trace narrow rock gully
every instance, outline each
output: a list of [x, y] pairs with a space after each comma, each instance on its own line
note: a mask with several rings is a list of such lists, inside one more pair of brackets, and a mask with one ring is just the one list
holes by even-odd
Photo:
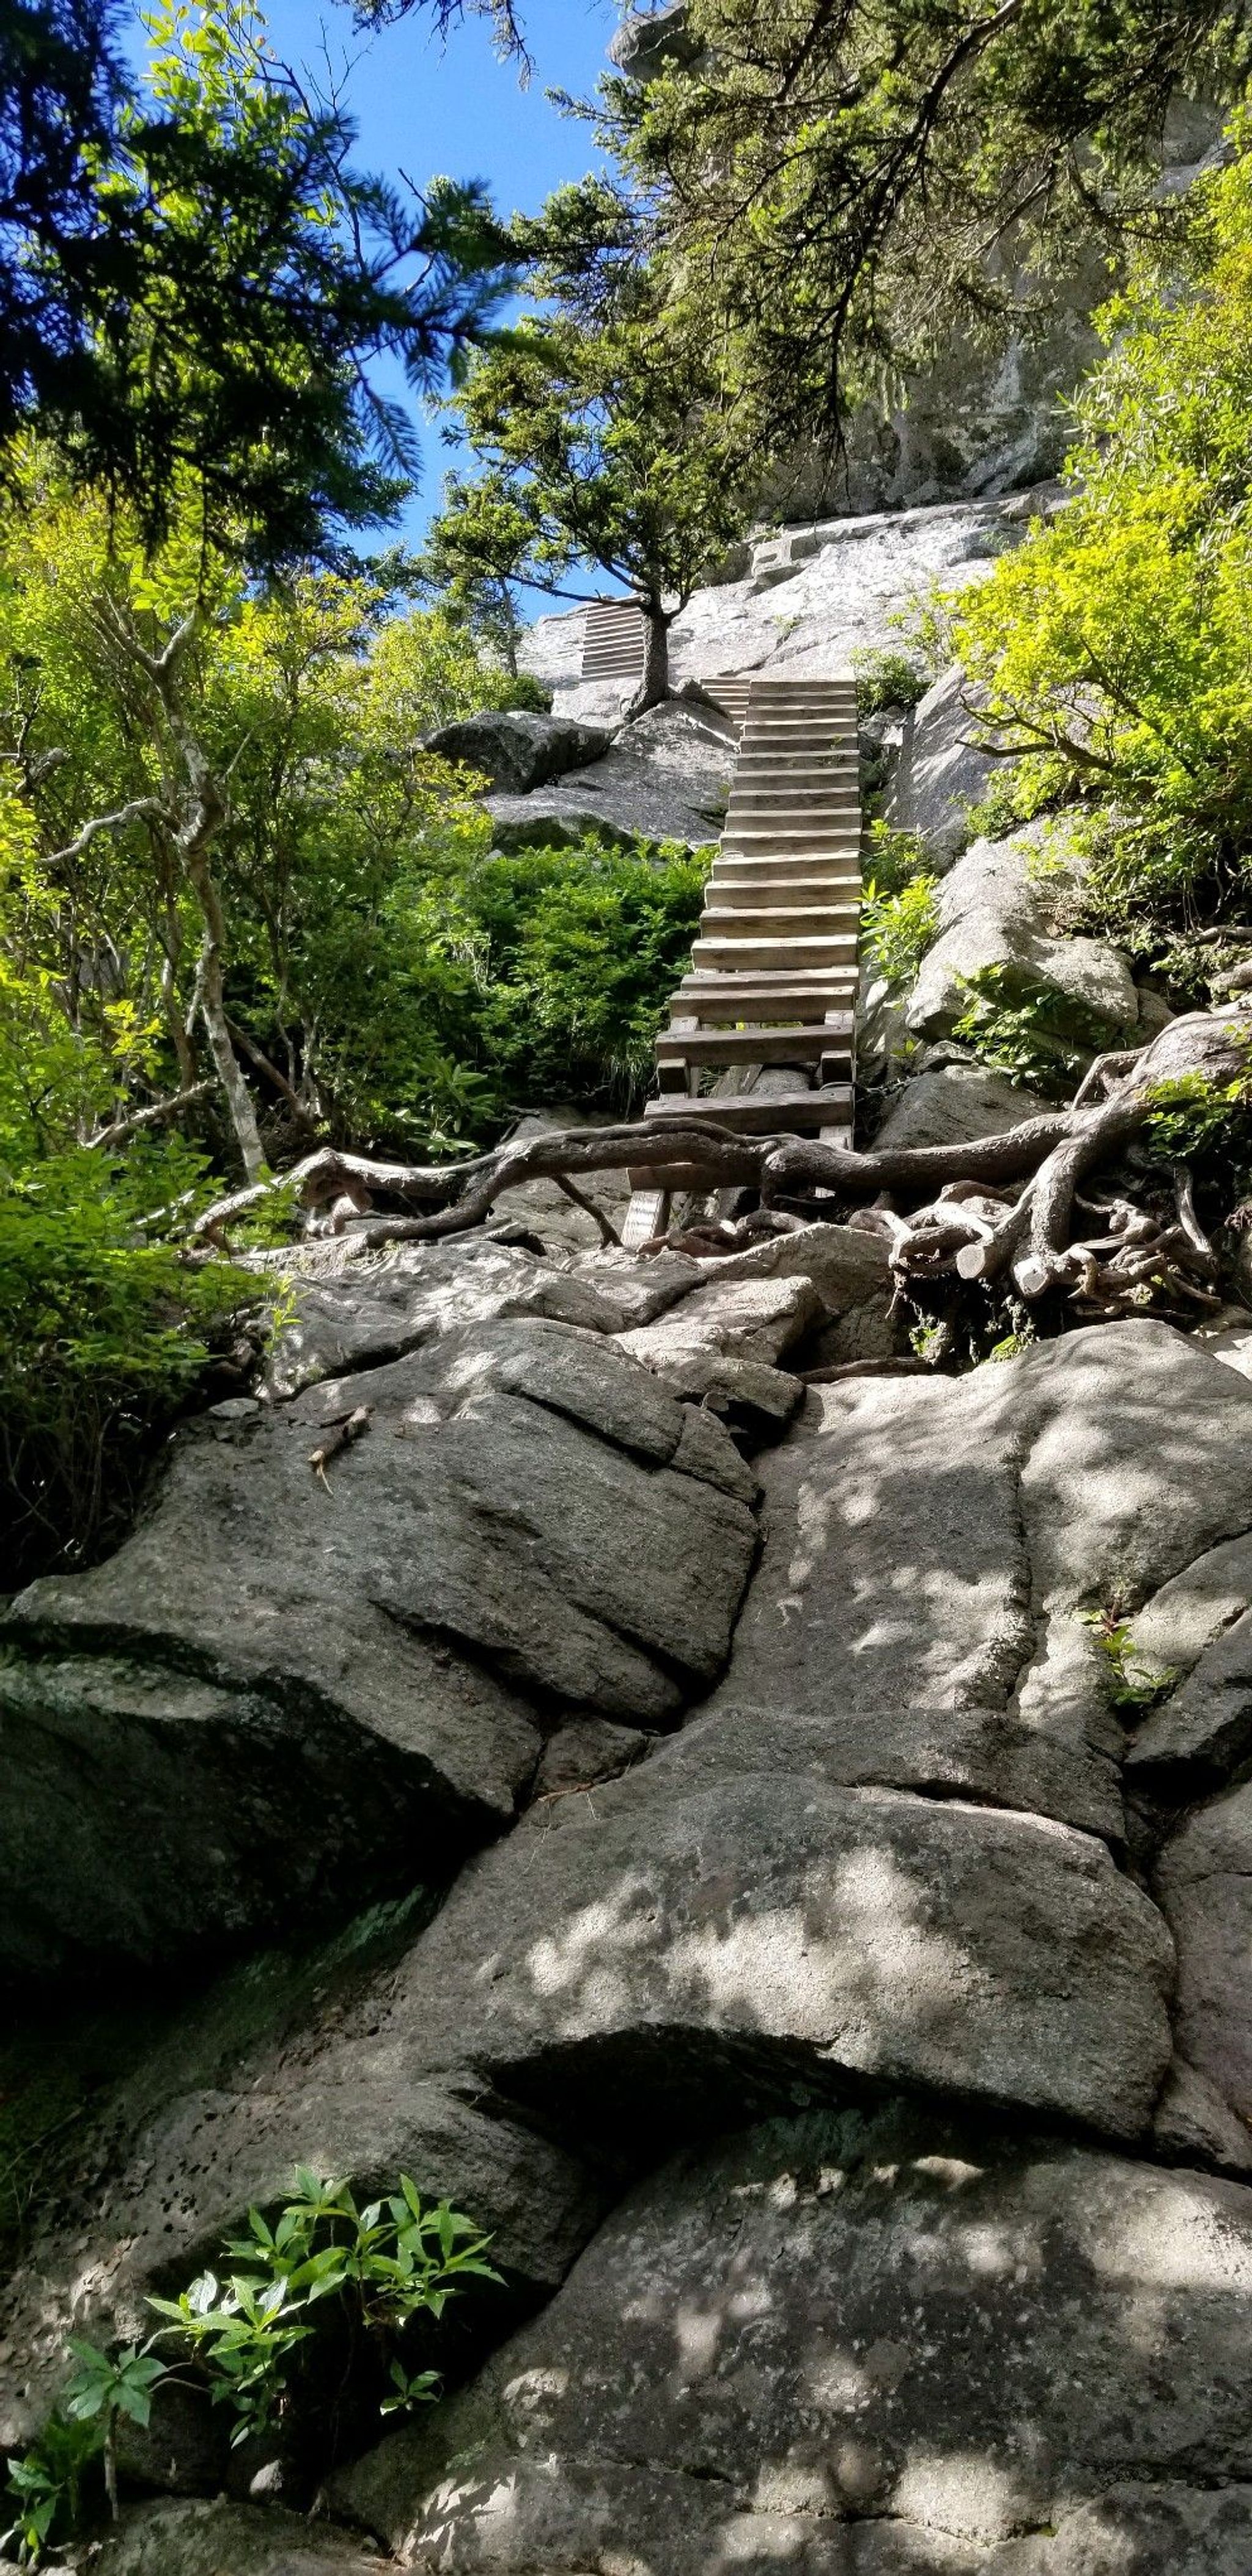
[[[506, 2288], [451, 2305], [434, 2354], [449, 2393], [393, 2430], [340, 2409], [338, 2457], [291, 2426], [237, 2449], [195, 2388], [166, 2389], [122, 2449], [123, 2519], [79, 2556], [91, 2576], [488, 2576], [1248, 2576], [1252, 2565], [1252, 1383], [1188, 1334], [1144, 1318], [1093, 1325], [963, 1374], [829, 1373], [900, 1356], [886, 1245], [863, 1230], [815, 1221], [720, 1258], [637, 1252], [685, 1181], [679, 1165], [647, 1194], [596, 1184], [625, 1244], [543, 1182], [502, 1199], [487, 1230], [365, 1254], [349, 1234], [297, 1247], [262, 1384], [184, 1425], [140, 1523], [106, 1562], [32, 1585], [7, 1613], [0, 1664], [0, 1973], [54, 2016], [75, 2001], [160, 1992], [161, 2030], [51, 2155], [0, 2318], [0, 2433], [12, 2453], [43, 2423], [66, 2377], [65, 2337], [144, 2337], [150, 2296], [179, 2289], [307, 2164], [371, 2197], [408, 2174], [488, 2229]], [[850, 1124], [858, 831], [849, 682], [750, 686], [732, 801], [693, 961], [658, 1047], [658, 1117], [704, 1115], [807, 1132]]]

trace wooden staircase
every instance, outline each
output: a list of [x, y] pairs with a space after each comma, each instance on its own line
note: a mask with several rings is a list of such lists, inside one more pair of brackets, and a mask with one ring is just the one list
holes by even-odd
[[[838, 1142], [851, 1142], [861, 840], [855, 686], [851, 676], [822, 680], [749, 677], [702, 683], [737, 720], [744, 700], [739, 750], [727, 815], [688, 972], [671, 1001], [669, 1027], [656, 1042], [659, 1096], [647, 1105], [648, 1118], [703, 1119], [742, 1134], [834, 1132]], [[622, 1241], [635, 1248], [668, 1225], [671, 1190], [686, 1185], [682, 1171], [631, 1174], [633, 1191]], [[701, 1076], [756, 1072], [751, 1091], [700, 1093]]]
[[616, 679], [642, 679], [644, 667], [644, 621], [638, 605], [632, 599], [607, 599], [590, 603], [584, 621], [581, 679], [583, 684]]

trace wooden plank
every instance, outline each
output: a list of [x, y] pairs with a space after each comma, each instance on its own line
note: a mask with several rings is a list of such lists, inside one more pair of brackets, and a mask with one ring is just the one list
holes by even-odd
[[786, 1029], [753, 1027], [719, 1032], [661, 1036], [655, 1041], [658, 1065], [662, 1068], [676, 1060], [691, 1066], [795, 1063], [814, 1061], [839, 1050], [840, 1039], [845, 1060], [850, 1050], [854, 1015], [846, 1012], [835, 1021], [829, 1015], [820, 1023]]
[[763, 979], [746, 976], [723, 977], [704, 985], [693, 983], [682, 986], [675, 1000], [703, 1026], [734, 1026], [744, 1022], [818, 1021], [824, 1019], [833, 997], [851, 996], [857, 982], [854, 962], [810, 981], [797, 977], [780, 977], [774, 985]]
[[623, 1249], [636, 1251], [655, 1236], [664, 1233], [669, 1225], [670, 1203], [669, 1191], [661, 1188], [649, 1186], [633, 1189], [622, 1226], [620, 1239]]
[[646, 1104], [645, 1115], [649, 1120], [671, 1120], [677, 1117], [714, 1124], [744, 1135], [770, 1134], [776, 1131], [850, 1123], [852, 1111], [852, 1086], [846, 1082], [822, 1091], [800, 1091], [780, 1096], [744, 1097], [679, 1102], [654, 1100]]

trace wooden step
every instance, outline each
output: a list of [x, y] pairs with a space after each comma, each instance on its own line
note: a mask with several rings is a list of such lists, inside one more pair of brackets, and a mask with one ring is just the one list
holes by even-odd
[[805, 978], [799, 975], [770, 978], [746, 975], [703, 980], [691, 976], [680, 986], [671, 1006], [674, 1013], [703, 1025], [734, 1026], [747, 1021], [759, 1026], [762, 1022], [818, 1022], [834, 1011], [855, 992], [857, 973], [855, 961]]
[[801, 907], [786, 902], [775, 905], [706, 905], [699, 925], [702, 936], [753, 937], [763, 934], [780, 937], [819, 937], [856, 927], [859, 906], [855, 902], [840, 904], [826, 903]]
[[800, 1090], [780, 1096], [746, 1096], [698, 1100], [672, 1095], [647, 1102], [644, 1116], [657, 1120], [676, 1119], [714, 1124], [744, 1135], [783, 1133], [809, 1126], [850, 1125], [852, 1113], [852, 1085], [844, 1082], [817, 1090]]
[[855, 959], [857, 942], [854, 934], [821, 938], [783, 937], [734, 939], [723, 937], [698, 937], [692, 945], [692, 966], [718, 971], [754, 973], [758, 970], [823, 967], [839, 963], [842, 958]]
[[752, 1027], [714, 1033], [695, 1032], [684, 1035], [663, 1035], [656, 1040], [657, 1064], [687, 1063], [698, 1066], [772, 1065], [815, 1061], [829, 1055], [850, 1058], [853, 1033], [853, 1013], [828, 1014], [824, 1022], [786, 1029]]

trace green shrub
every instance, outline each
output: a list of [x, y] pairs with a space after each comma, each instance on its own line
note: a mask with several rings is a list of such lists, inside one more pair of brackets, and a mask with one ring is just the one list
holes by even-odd
[[1101, 319], [1107, 353], [1078, 396], [1067, 507], [996, 564], [987, 581], [949, 602], [958, 654], [971, 678], [986, 688], [989, 719], [1023, 757], [1009, 790], [1015, 820], [1062, 796], [1083, 799], [1099, 817], [1089, 860], [1085, 926], [1112, 936], [1134, 957], [1160, 964], [1183, 1000], [1202, 998], [1204, 961], [1187, 943], [1196, 927], [1252, 913], [1252, 561], [1247, 502], [1252, 465], [1252, 119], [1245, 108], [1230, 126], [1231, 158], [1187, 191], [1188, 238], [1172, 235], [1166, 264], [1145, 263]]
[[895, 828], [879, 817], [870, 824], [868, 838], [871, 857], [871, 875], [876, 895], [895, 895], [927, 873], [926, 855], [917, 833]]
[[1123, 1044], [1125, 1033], [1055, 986], [1025, 978], [1019, 970], [994, 964], [961, 981], [968, 1004], [953, 1033], [990, 1067], [1056, 1098], [1066, 1096], [1091, 1055]]
[[908, 709], [917, 704], [930, 686], [930, 679], [923, 665], [904, 651], [879, 648], [865, 648], [853, 654], [858, 717], [864, 718], [895, 707]]
[[923, 956], [937, 934], [938, 920], [935, 877], [923, 874], [912, 879], [896, 893], [882, 893], [873, 877], [865, 885], [861, 916], [861, 944], [876, 971], [892, 990], [905, 990], [915, 979]]
[[209, 1354], [205, 1334], [257, 1295], [255, 1280], [222, 1262], [191, 1268], [163, 1235], [162, 1210], [172, 1211], [188, 1194], [205, 1195], [206, 1159], [166, 1140], [117, 1158], [85, 1151], [60, 1153], [0, 1181], [0, 1545], [16, 1584], [49, 1565], [74, 1566], [100, 1550], [128, 1518], [156, 1433], [184, 1403]]
[[303, 2413], [318, 2421], [333, 2455], [334, 2433], [352, 2383], [366, 2383], [366, 2398], [382, 2417], [435, 2401], [443, 2386], [437, 2370], [413, 2367], [407, 2332], [420, 2317], [436, 2321], [469, 2279], [500, 2285], [501, 2277], [485, 2259], [490, 2239], [446, 2201], [427, 2206], [409, 2176], [401, 2176], [395, 2192], [360, 2209], [344, 2182], [324, 2182], [310, 2168], [296, 2168], [293, 2194], [272, 2226], [256, 2208], [249, 2212], [247, 2236], [223, 2247], [224, 2272], [204, 2272], [177, 2298], [152, 2297], [147, 2304], [165, 2321], [144, 2344], [108, 2350], [74, 2338], [67, 2347], [77, 2366], [51, 2419], [24, 2458], [7, 2463], [15, 2518], [0, 2542], [22, 2567], [37, 2567], [46, 2548], [72, 2535], [80, 2521], [91, 2475], [98, 2467], [109, 2505], [117, 2513], [117, 2438], [124, 2419], [146, 2428], [155, 2394], [167, 2379], [201, 2386], [233, 2415], [231, 2445], [277, 2434]]

